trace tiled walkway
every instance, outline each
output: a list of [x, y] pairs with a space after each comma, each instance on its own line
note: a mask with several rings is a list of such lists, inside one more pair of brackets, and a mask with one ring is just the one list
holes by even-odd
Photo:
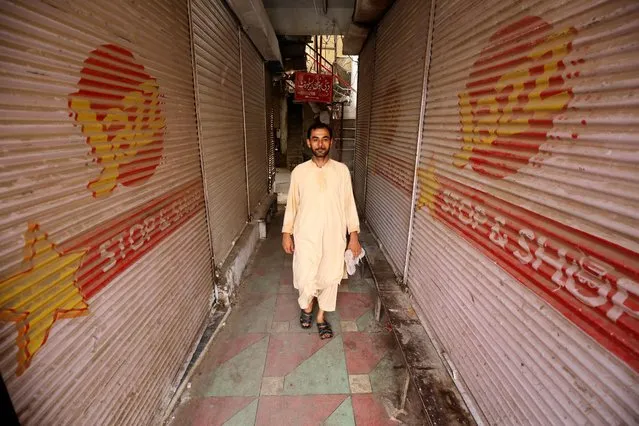
[[396, 348], [393, 334], [374, 320], [372, 292], [375, 286], [370, 278], [350, 278], [340, 285], [336, 312], [326, 315], [336, 335], [331, 339], [320, 341], [315, 323], [309, 331], [300, 328], [296, 291], [292, 285], [292, 257], [285, 255], [280, 246], [279, 225], [277, 221], [270, 226], [268, 239], [260, 245], [243, 281], [237, 302], [222, 329], [194, 373], [190, 388], [183, 394], [181, 404], [176, 410], [172, 425], [375, 425], [422, 424], [416, 415], [398, 411], [401, 390], [405, 376], [401, 355]]

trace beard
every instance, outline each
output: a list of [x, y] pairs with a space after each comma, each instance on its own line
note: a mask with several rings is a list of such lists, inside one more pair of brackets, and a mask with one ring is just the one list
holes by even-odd
[[312, 149], [313, 156], [317, 157], [318, 158], [322, 158], [327, 157], [330, 151], [330, 147], [325, 150], [320, 149], [314, 150], [316, 149]]

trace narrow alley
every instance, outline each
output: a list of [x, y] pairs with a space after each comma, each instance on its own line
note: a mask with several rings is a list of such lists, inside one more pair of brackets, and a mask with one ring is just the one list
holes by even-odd
[[174, 426], [189, 425], [339, 425], [422, 425], [425, 420], [417, 402], [410, 399], [402, 411], [400, 407], [406, 370], [402, 356], [387, 323], [377, 323], [374, 316], [374, 283], [367, 269], [361, 269], [340, 284], [336, 311], [327, 317], [336, 335], [332, 339], [320, 340], [315, 324], [309, 331], [300, 327], [297, 293], [292, 284], [292, 258], [282, 251], [280, 230], [282, 216], [281, 211], [269, 232], [268, 238], [259, 245], [239, 289], [238, 297], [224, 325], [197, 367], [170, 424]]
[[[458, 426], [639, 425], [639, 0], [1, 0], [0, 7], [0, 417], [7, 426], [378, 425], [451, 425]], [[300, 328], [301, 309], [317, 295], [335, 334], [321, 341], [317, 323], [326, 337], [330, 332], [319, 310], [310, 329]], [[356, 274], [340, 282], [345, 267], [362, 253]]]

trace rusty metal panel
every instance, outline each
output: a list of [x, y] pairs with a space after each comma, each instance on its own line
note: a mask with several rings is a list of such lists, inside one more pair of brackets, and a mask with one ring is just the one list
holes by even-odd
[[548, 2], [483, 1], [439, 1], [436, 7], [423, 142], [418, 173], [420, 185], [408, 279], [423, 320], [427, 322], [487, 423], [524, 424], [634, 424], [639, 417], [639, 159], [636, 142], [639, 132], [637, 61], [639, 54], [639, 5], [636, 1]]
[[397, 271], [403, 271], [406, 255], [407, 239], [410, 217], [416, 148], [423, 83], [424, 63], [430, 11], [430, 1], [398, 0], [381, 21], [376, 33], [375, 47], [374, 90], [372, 97], [368, 147], [368, 163], [366, 185], [366, 218]]
[[242, 79], [244, 98], [246, 162], [249, 196], [249, 208], [251, 212], [262, 200], [267, 193], [268, 177], [268, 149], [266, 129], [266, 113], [264, 63], [263, 59], [248, 37], [242, 33]]
[[246, 172], [242, 97], [239, 28], [235, 18], [222, 0], [192, 0], [192, 21], [197, 80], [197, 94], [199, 102], [199, 111], [203, 164], [207, 180], [206, 187], [209, 203], [208, 207], [211, 220], [215, 261], [218, 265], [223, 263], [246, 224], [248, 217], [247, 184]]
[[358, 58], [359, 63], [358, 66], [359, 72], [358, 76], [355, 149], [354, 168], [354, 181], [353, 186], [356, 203], [361, 215], [365, 213], [365, 206], [368, 153], [368, 149], [370, 133], [371, 105], [373, 92], [374, 90], [373, 86], [375, 63], [375, 33], [373, 32], [369, 37], [364, 46]]
[[0, 81], [0, 340], [0, 370], [23, 424], [122, 424], [157, 423], [208, 312], [213, 285], [197, 139], [189, 35], [189, 20], [186, 2], [162, 1], [146, 4], [129, 1], [111, 3], [67, 1], [50, 5], [43, 2], [1, 3]]

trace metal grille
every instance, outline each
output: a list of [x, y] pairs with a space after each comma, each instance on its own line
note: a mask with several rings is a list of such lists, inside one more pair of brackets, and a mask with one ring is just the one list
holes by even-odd
[[267, 193], [268, 177], [268, 151], [266, 128], [266, 116], [264, 63], [260, 55], [246, 35], [242, 33], [242, 71], [244, 98], [245, 130], [246, 141], [248, 180], [250, 211], [255, 208]]
[[234, 18], [222, 1], [192, 0], [192, 20], [197, 78], [203, 162], [207, 180], [205, 189], [208, 193], [209, 207], [213, 238], [213, 248], [217, 265], [223, 263], [232, 248], [234, 240], [241, 234], [248, 217], [246, 168], [245, 159], [244, 131], [240, 66], [239, 28]]
[[424, 320], [430, 325], [489, 423], [532, 424], [586, 423], [601, 424], [632, 424], [638, 417], [639, 322], [636, 309], [639, 301], [639, 176], [636, 147], [638, 114], [636, 109], [639, 5], [635, 2], [541, 2], [483, 1], [437, 2], [419, 178], [420, 186], [408, 279]]
[[368, 170], [366, 190], [366, 218], [397, 271], [402, 271], [405, 262], [418, 128], [425, 52], [428, 30], [427, 25], [430, 9], [430, 2], [400, 1], [396, 2], [381, 22], [377, 30], [375, 50], [374, 91], [372, 98], [370, 132], [368, 151]]
[[356, 134], [354, 168], [354, 194], [360, 215], [365, 214], [365, 204], [368, 155], [369, 135], [372, 96], [374, 88], [373, 84], [375, 61], [375, 33], [373, 32], [369, 37], [358, 58], [359, 63], [356, 124]]
[[0, 161], [0, 369], [22, 424], [133, 424], [161, 422], [160, 414], [205, 318], [213, 286], [197, 141], [187, 7], [186, 2], [164, 1], [145, 3], [122, 1], [109, 3], [68, 1], [49, 5], [43, 2], [2, 2], [1, 11], [0, 142], [2, 146]]

